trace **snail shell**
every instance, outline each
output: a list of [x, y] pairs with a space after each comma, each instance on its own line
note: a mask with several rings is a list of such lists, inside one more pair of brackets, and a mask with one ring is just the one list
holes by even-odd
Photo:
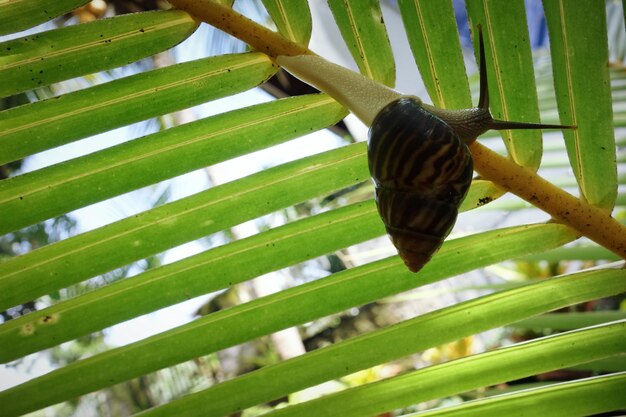
[[370, 172], [374, 181], [377, 207], [389, 235], [400, 256], [411, 271], [416, 272], [422, 268], [439, 248], [455, 223], [458, 213], [458, 208], [468, 190], [472, 180], [473, 166], [471, 154], [467, 146], [446, 122], [424, 109], [418, 98], [404, 97], [389, 103], [377, 116], [371, 126], [368, 147], [368, 159]]

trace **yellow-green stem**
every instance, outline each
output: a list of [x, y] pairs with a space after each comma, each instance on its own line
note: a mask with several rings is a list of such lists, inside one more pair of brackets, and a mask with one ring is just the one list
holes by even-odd
[[[521, 167], [510, 160], [501, 156], [476, 142], [470, 146], [474, 160], [475, 169], [482, 177], [515, 194], [551, 215], [556, 220], [568, 225], [587, 237], [626, 259], [626, 227], [613, 218], [603, 209], [590, 205], [555, 186], [526, 168]], [[290, 41], [278, 34], [256, 23], [227, 7], [211, 0], [169, 0], [176, 7], [186, 11], [196, 18], [208, 23], [230, 34], [247, 43], [255, 49], [265, 53], [274, 58], [281, 55], [290, 56], [313, 53], [307, 48]]]
[[292, 56], [312, 53], [309, 49], [301, 45], [291, 41], [245, 17], [227, 6], [212, 0], [169, 0], [171, 4], [177, 8], [186, 11], [195, 18], [205, 22], [247, 43], [254, 49], [264, 53], [274, 58], [280, 55]]
[[622, 257], [626, 259], [626, 226], [618, 222], [604, 209], [589, 204], [557, 187], [533, 172], [494, 152], [475, 141], [470, 147], [474, 161], [474, 168], [482, 177], [515, 194], [551, 215], [555, 220], [572, 227], [584, 235]]

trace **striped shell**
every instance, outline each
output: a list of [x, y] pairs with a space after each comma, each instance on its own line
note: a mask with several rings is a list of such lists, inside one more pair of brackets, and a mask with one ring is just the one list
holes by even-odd
[[422, 268], [439, 248], [455, 223], [459, 206], [466, 194], [472, 180], [473, 164], [470, 152], [466, 145], [445, 122], [422, 108], [419, 100], [409, 97], [404, 97], [389, 104], [377, 115], [370, 129], [368, 148], [369, 169], [374, 180], [378, 210], [393, 244], [409, 269], [415, 273]]

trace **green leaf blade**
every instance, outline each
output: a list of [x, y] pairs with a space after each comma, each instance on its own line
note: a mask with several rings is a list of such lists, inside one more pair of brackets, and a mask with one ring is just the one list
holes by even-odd
[[401, 14], [410, 45], [417, 65], [430, 97], [435, 106], [448, 109], [462, 109], [472, 107], [469, 86], [459, 39], [454, 12], [451, 1], [430, 1], [400, 0], [399, 5]]
[[329, 0], [328, 3], [338, 26], [345, 41], [362, 74], [369, 78], [393, 87], [395, 80], [395, 64], [391, 48], [383, 21], [380, 5], [377, 1], [369, 0]]
[[304, 45], [308, 45], [311, 36], [312, 26], [312, 19], [309, 6], [306, 0], [295, 1], [293, 0], [263, 0], [263, 4], [272, 18], [278, 29], [281, 34], [291, 40]]
[[459, 207], [459, 212], [471, 210], [488, 204], [505, 194], [506, 192], [494, 184], [493, 182], [479, 179], [474, 179], [466, 196]]
[[582, 312], [557, 313], [547, 314], [526, 319], [516, 323], [511, 324], [510, 327], [531, 329], [538, 330], [550, 329], [557, 330], [569, 330], [596, 325], [612, 321], [622, 320], [626, 320], [626, 311], [593, 311], [581, 313]]
[[497, 417], [501, 416], [520, 417], [528, 415], [540, 415], [554, 417], [580, 417], [594, 415], [626, 408], [626, 373], [618, 373], [555, 384], [546, 387], [526, 390], [522, 392], [502, 395], [485, 399], [473, 401], [457, 406], [449, 407], [410, 415], [409, 417]]
[[567, 150], [582, 196], [591, 204], [611, 210], [615, 203], [617, 192], [616, 156], [609, 71], [605, 4], [601, 2], [590, 2], [582, 4], [576, 1], [558, 0], [543, 0], [548, 26], [558, 107], [563, 123], [576, 125], [577, 129], [565, 132]]
[[[540, 119], [536, 85], [528, 31], [525, 7], [523, 2], [506, 2], [466, 1], [471, 28], [473, 33], [476, 56], [478, 49], [477, 25], [482, 25], [488, 72], [490, 106], [494, 118], [504, 120], [538, 123]], [[517, 164], [536, 170], [540, 165], [542, 153], [542, 136], [540, 130], [509, 130], [501, 132], [509, 154]]]
[[8, 96], [60, 81], [123, 65], [172, 47], [191, 35], [197, 27], [197, 23], [186, 13], [178, 10], [147, 12], [119, 16], [53, 30], [0, 43], [0, 50], [7, 52], [0, 57], [0, 78], [3, 82], [0, 86], [0, 97]]
[[21, 31], [45, 22], [79, 7], [88, 2], [87, 0], [15, 0], [0, 2], [0, 35], [4, 35]]

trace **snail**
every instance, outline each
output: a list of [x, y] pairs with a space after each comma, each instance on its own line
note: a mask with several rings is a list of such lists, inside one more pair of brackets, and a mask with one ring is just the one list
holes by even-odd
[[413, 272], [419, 271], [439, 249], [455, 223], [460, 205], [468, 191], [473, 175], [473, 161], [468, 145], [487, 130], [516, 129], [573, 128], [573, 126], [553, 125], [494, 120], [490, 113], [483, 36], [479, 25], [480, 93], [478, 107], [460, 110], [444, 110], [424, 103], [416, 96], [406, 96], [344, 68], [330, 63], [315, 55], [279, 56], [276, 61], [295, 76], [327, 93], [349, 109], [369, 127], [368, 156], [369, 169], [374, 182], [377, 207], [390, 238], [407, 267]]

